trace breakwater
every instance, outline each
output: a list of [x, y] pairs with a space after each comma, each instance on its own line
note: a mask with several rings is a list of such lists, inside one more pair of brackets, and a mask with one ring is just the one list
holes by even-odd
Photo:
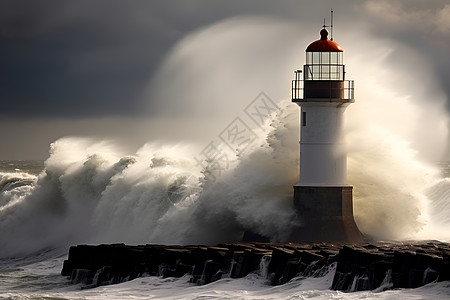
[[268, 284], [276, 285], [283, 284], [297, 276], [310, 277], [320, 277], [335, 269], [331, 290], [352, 291], [397, 288], [415, 288], [436, 281], [450, 281], [450, 244], [436, 241], [426, 242], [380, 242], [357, 245], [337, 243], [237, 243], [212, 246], [192, 245], [188, 246], [146, 245], [133, 246], [122, 244], [100, 245], [80, 245], [70, 247], [68, 258], [64, 263], [61, 274], [68, 277], [71, 283], [80, 284], [84, 287], [93, 287], [123, 282], [143, 276], [180, 277], [188, 274], [192, 283], [205, 284], [227, 277], [232, 278], [241, 278], [255, 271], [267, 279]]

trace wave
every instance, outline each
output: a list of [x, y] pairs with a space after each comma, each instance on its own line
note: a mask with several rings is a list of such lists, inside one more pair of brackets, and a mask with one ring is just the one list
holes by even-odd
[[[15, 185], [8, 185], [1, 195], [0, 222], [0, 249], [2, 256], [34, 251], [46, 247], [66, 247], [75, 243], [111, 243], [115, 242], [138, 243], [167, 243], [172, 244], [228, 242], [238, 240], [246, 229], [269, 236], [274, 240], [284, 240], [293, 221], [294, 214], [290, 206], [290, 194], [297, 170], [289, 167], [293, 164], [282, 155], [284, 150], [278, 151], [273, 150], [284, 140], [276, 136], [285, 130], [289, 130], [289, 126], [280, 122], [278, 131], [261, 138], [248, 155], [241, 155], [233, 167], [212, 182], [194, 158], [196, 153], [192, 146], [180, 145], [171, 146], [145, 145], [133, 155], [125, 155], [118, 153], [113, 145], [107, 142], [81, 138], [63, 138], [53, 143], [43, 172], [37, 178], [26, 174], [16, 174]], [[286, 111], [278, 119], [294, 118], [293, 111]]]
[[[194, 158], [198, 152], [193, 146], [145, 144], [135, 155], [125, 155], [117, 151], [112, 143], [83, 138], [62, 138], [53, 143], [43, 172], [38, 175], [1, 173], [0, 216], [0, 256], [17, 255], [51, 247], [65, 247], [77, 243], [154, 243], [177, 244], [233, 242], [239, 240], [246, 230], [269, 237], [273, 241], [286, 241], [293, 227], [298, 224], [292, 205], [292, 186], [298, 181], [298, 121], [298, 108], [286, 101], [280, 104], [281, 110], [270, 119], [263, 129], [263, 133], [246, 153], [241, 153], [231, 167], [213, 181]], [[355, 220], [363, 232], [378, 239], [394, 239], [417, 238], [431, 220], [439, 220], [441, 226], [449, 228], [450, 209], [448, 205], [450, 185], [449, 179], [435, 179], [434, 170], [414, 160], [414, 152], [396, 137], [386, 138], [386, 133], [379, 134], [373, 133], [370, 140], [379, 146], [371, 151], [349, 151], [349, 182], [354, 185]], [[348, 136], [350, 142], [362, 138]]]
[[[269, 237], [273, 241], [284, 241], [301, 221], [296, 218], [292, 206], [293, 185], [298, 182], [298, 107], [286, 100], [277, 104], [281, 109], [268, 119], [249, 148], [239, 153], [227, 152], [230, 167], [211, 178], [211, 165], [204, 167], [195, 159], [200, 151], [193, 145], [163, 145], [148, 143], [135, 153], [122, 153], [119, 146], [107, 141], [76, 137], [59, 139], [52, 144], [44, 171], [37, 176], [25, 173], [0, 173], [0, 257], [34, 252], [44, 248], [63, 248], [76, 243], [156, 243], [175, 244], [232, 242], [238, 240], [246, 230]], [[448, 116], [443, 113], [440, 89], [431, 84], [436, 75], [426, 67], [426, 61], [416, 60], [414, 66], [426, 71], [429, 82], [423, 85], [409, 85], [406, 93], [392, 86], [392, 77], [415, 80], [414, 73], [388, 63], [398, 46], [395, 41], [372, 39], [354, 39], [357, 28], [348, 34], [342, 33], [342, 39], [350, 56], [347, 61], [354, 78], [358, 78], [358, 102], [347, 109], [348, 183], [354, 186], [354, 213], [356, 222], [363, 233], [376, 239], [450, 239], [449, 181], [440, 177], [435, 167], [423, 163], [414, 149], [436, 156], [444, 149]], [[235, 106], [244, 99], [251, 99], [260, 86], [271, 86], [277, 99], [286, 94], [285, 86], [292, 68], [298, 60], [300, 44], [292, 44], [292, 36], [309, 35], [310, 30], [302, 30], [302, 24], [262, 18], [245, 17], [223, 21], [190, 34], [177, 44], [162, 65], [151, 86], [154, 99], [182, 99], [176, 94], [181, 89], [185, 95], [180, 103], [160, 101], [161, 105], [177, 109], [192, 118], [212, 114], [213, 119], [229, 112], [216, 105]], [[402, 54], [415, 56], [411, 49], [400, 48]], [[211, 64], [221, 71], [211, 77]], [[254, 53], [265, 53], [260, 60]], [[272, 74], [287, 74], [283, 78]]]

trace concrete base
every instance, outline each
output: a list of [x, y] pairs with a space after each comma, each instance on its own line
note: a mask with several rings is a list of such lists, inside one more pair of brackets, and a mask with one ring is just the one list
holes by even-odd
[[326, 187], [308, 186], [294, 186], [294, 206], [297, 212], [301, 224], [292, 234], [290, 241], [295, 242], [340, 242], [359, 243], [363, 242], [363, 237], [356, 224], [353, 215], [352, 192], [353, 186]]

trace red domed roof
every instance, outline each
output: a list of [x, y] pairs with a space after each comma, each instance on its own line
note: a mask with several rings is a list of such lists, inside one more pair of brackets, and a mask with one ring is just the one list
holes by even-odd
[[333, 41], [328, 39], [328, 32], [325, 28], [320, 31], [321, 37], [321, 39], [316, 41], [312, 43], [307, 47], [306, 52], [343, 52], [343, 48], [337, 43]]

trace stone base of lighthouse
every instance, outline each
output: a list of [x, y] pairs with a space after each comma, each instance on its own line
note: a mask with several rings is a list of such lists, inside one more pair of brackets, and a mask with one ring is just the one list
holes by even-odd
[[294, 186], [294, 206], [300, 220], [301, 225], [294, 231], [290, 239], [293, 242], [340, 242], [359, 243], [363, 242], [363, 237], [356, 224], [353, 215], [352, 186], [332, 186], [328, 187], [310, 186]]

